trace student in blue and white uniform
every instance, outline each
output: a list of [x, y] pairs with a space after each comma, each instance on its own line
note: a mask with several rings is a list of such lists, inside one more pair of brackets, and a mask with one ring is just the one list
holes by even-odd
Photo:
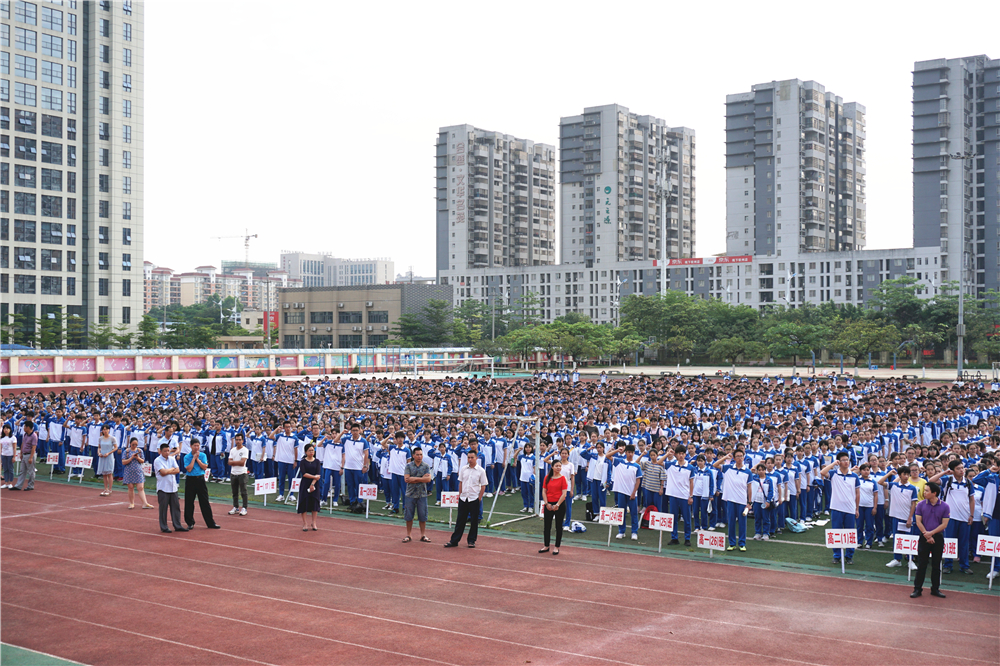
[[[910, 470], [908, 466], [904, 464], [894, 470], [890, 470], [878, 483], [887, 490], [889, 505], [889, 515], [893, 522], [889, 535], [889, 540], [893, 539], [894, 534], [910, 534], [914, 525], [913, 517], [918, 500], [916, 487], [909, 484]], [[895, 554], [893, 559], [886, 566], [891, 568], [902, 566], [902, 554]], [[911, 570], [916, 570], [916, 563], [911, 560], [909, 565]], [[899, 481], [892, 480], [895, 475]]]
[[527, 442], [519, 453], [518, 459], [519, 469], [519, 478], [521, 486], [521, 490], [523, 505], [520, 513], [534, 513], [534, 505], [535, 457], [533, 444]]
[[726, 521], [728, 525], [728, 542], [727, 551], [733, 551], [738, 546], [741, 552], [746, 552], [747, 505], [751, 502], [752, 494], [750, 485], [752, 473], [750, 469], [744, 465], [744, 453], [742, 449], [737, 449], [734, 453], [728, 454], [721, 459], [715, 462], [714, 467], [722, 471], [722, 498], [726, 505]]
[[871, 467], [869, 463], [863, 463], [860, 467], [858, 515], [858, 522], [857, 527], [859, 548], [871, 549], [875, 536], [875, 520], [878, 514], [877, 505], [879, 494], [879, 487], [876, 481], [871, 475]]
[[277, 502], [283, 502], [286, 479], [289, 484], [289, 499], [295, 499], [291, 494], [291, 482], [295, 475], [298, 462], [298, 452], [301, 447], [298, 437], [292, 432], [290, 421], [285, 421], [283, 425], [284, 431], [275, 435], [275, 452], [274, 457], [278, 468], [277, 477], [278, 493]]
[[686, 463], [686, 447], [678, 444], [674, 451], [675, 455], [674, 460], [665, 462], [664, 466], [666, 471], [665, 488], [665, 493], [669, 501], [669, 510], [674, 516], [673, 528], [670, 544], [675, 545], [679, 543], [678, 536], [678, 524], [682, 516], [684, 521], [684, 537], [686, 546], [690, 546], [692, 523], [691, 509], [694, 501], [694, 468]]
[[[959, 566], [962, 573], [972, 574], [969, 564], [969, 558], [971, 527], [975, 510], [975, 500], [971, 483], [966, 480], [965, 467], [962, 460], [956, 459], [949, 462], [949, 469], [945, 476], [938, 475], [931, 477], [930, 481], [935, 481], [940, 477], [941, 487], [940, 499], [948, 504], [950, 511], [950, 521], [946, 527], [944, 537], [957, 539]], [[946, 559], [943, 564], [944, 573], [951, 573], [953, 569], [953, 559]]]
[[[642, 477], [641, 467], [634, 460], [635, 446], [630, 443], [618, 448], [613, 458], [613, 466], [611, 471], [612, 487], [616, 500], [616, 508], [624, 508], [626, 513], [631, 514], [631, 540], [638, 540], [639, 522], [637, 496]], [[625, 523], [619, 526], [618, 540], [623, 538], [625, 533]]]
[[753, 540], [768, 540], [771, 528], [770, 519], [771, 509], [775, 502], [775, 487], [773, 479], [768, 476], [765, 463], [759, 463], [754, 470], [755, 474], [751, 483], [751, 499], [753, 507], [755, 532]]
[[707, 457], [703, 454], [698, 454], [696, 458], [696, 468], [693, 474], [694, 488], [693, 520], [695, 529], [702, 530], [714, 531], [714, 526], [711, 522], [712, 514], [708, 511], [715, 492], [715, 470], [707, 467]]
[[590, 484], [590, 490], [592, 510], [595, 516], [600, 514], [600, 509], [606, 505], [606, 486], [608, 478], [608, 466], [604, 451], [604, 443], [598, 440], [596, 433], [592, 433], [590, 439], [591, 448], [580, 451], [581, 458], [587, 461], [587, 478]]
[[[860, 478], [851, 471], [850, 454], [846, 451], [841, 451], [836, 454], [836, 460], [828, 464], [819, 471], [823, 479], [829, 479], [831, 486], [831, 529], [857, 529], [857, 520], [859, 512], [860, 492]], [[844, 555], [847, 564], [853, 564], [854, 548], [834, 549], [833, 562], [839, 565], [842, 551], [846, 551]], [[838, 468], [835, 472], [834, 467]]]

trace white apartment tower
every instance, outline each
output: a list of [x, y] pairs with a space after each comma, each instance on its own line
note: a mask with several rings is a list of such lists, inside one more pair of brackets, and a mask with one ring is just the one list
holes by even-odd
[[[135, 327], [143, 312], [143, 2], [2, 1], [0, 9], [0, 173], [0, 319], [6, 328], [18, 314], [16, 338], [31, 342], [36, 325], [64, 321], [67, 329], [103, 323]], [[64, 341], [59, 334], [43, 344], [60, 347]]]
[[555, 150], [553, 146], [477, 128], [470, 125], [440, 127], [436, 148], [436, 177], [437, 271], [489, 267], [546, 265], [555, 262]]
[[695, 131], [684, 127], [670, 128], [662, 119], [632, 113], [625, 107], [614, 104], [586, 108], [582, 115], [560, 118], [560, 193], [561, 262], [589, 266], [625, 261], [660, 260], [694, 257], [696, 238], [695, 178]]
[[864, 249], [866, 241], [864, 141], [865, 137], [865, 107], [856, 103], [846, 103], [814, 81], [790, 80], [753, 85], [751, 92], [726, 96], [727, 255], [789, 256], [802, 252], [847, 251]]

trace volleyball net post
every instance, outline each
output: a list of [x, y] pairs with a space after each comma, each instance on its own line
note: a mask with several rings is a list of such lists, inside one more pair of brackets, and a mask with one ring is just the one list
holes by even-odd
[[[540, 515], [541, 503], [541, 484], [540, 427], [541, 418], [537, 416], [516, 416], [491, 414], [453, 412], [438, 412], [403, 410], [388, 410], [338, 408], [324, 410], [323, 413], [336, 415], [340, 420], [342, 433], [346, 430], [345, 421], [349, 418], [361, 421], [365, 415], [374, 416], [382, 415], [389, 416], [452, 418], [464, 420], [491, 420], [532, 424], [534, 428], [534, 509], [535, 515]], [[493, 500], [487, 521], [491, 519], [499, 493], [494, 491]], [[374, 465], [371, 442], [369, 442], [369, 464]], [[508, 462], [506, 454], [501, 479], [505, 477]], [[345, 471], [341, 470], [342, 476], [346, 477]], [[501, 482], [497, 482], [497, 492]], [[461, 460], [459, 460], [459, 469], [461, 469]], [[376, 440], [381, 441], [376, 434]]]

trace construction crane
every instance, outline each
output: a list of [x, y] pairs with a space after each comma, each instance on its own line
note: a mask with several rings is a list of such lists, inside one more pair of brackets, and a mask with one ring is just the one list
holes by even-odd
[[246, 229], [246, 234], [239, 236], [211, 237], [214, 239], [234, 239], [238, 238], [243, 239], [245, 248], [245, 267], [249, 267], [249, 243], [251, 238], [258, 238], [257, 234], [250, 235]]

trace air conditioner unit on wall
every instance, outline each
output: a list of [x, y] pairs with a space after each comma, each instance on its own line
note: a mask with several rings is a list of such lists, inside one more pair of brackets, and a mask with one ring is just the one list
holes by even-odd
[[338, 303], [338, 308], [344, 308], [345, 306], [345, 304], [341, 302], [342, 303]]
[[304, 332], [305, 331], [305, 327], [304, 326], [300, 326], [299, 329], [300, 332]]
[[310, 328], [312, 332], [316, 332], [317, 331], [317, 327], [314, 326]]
[[370, 325], [366, 327], [367, 332], [368, 331], [372, 331], [374, 330], [373, 326], [370, 326]]
[[288, 302], [282, 304], [284, 309], [289, 309], [290, 307], [290, 303], [286, 303]]
[[384, 331], [388, 331], [389, 329], [389, 327], [384, 325], [382, 327], [381, 325], [381, 330]]
[[327, 328], [326, 326], [326, 331], [330, 332], [331, 331], [333, 330], [332, 327], [328, 326]]
[[373, 307], [374, 303], [371, 301], [367, 301], [366, 303], [366, 307]]

